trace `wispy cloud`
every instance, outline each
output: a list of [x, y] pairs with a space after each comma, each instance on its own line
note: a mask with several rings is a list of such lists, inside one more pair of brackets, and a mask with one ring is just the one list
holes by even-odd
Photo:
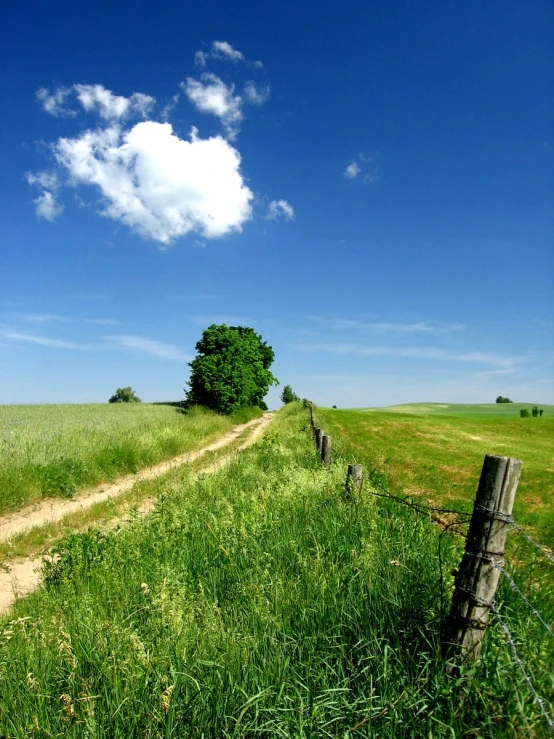
[[244, 55], [239, 51], [234, 48], [231, 44], [226, 41], [213, 41], [210, 51], [197, 51], [195, 54], [195, 64], [201, 67], [205, 67], [208, 60], [211, 59], [225, 60], [234, 62], [245, 61]]
[[190, 101], [201, 113], [209, 113], [219, 117], [230, 140], [234, 140], [238, 135], [242, 118], [242, 98], [234, 93], [234, 85], [228, 86], [216, 75], [209, 73], [202, 73], [200, 81], [188, 76], [186, 83], [180, 83]]
[[173, 345], [159, 341], [139, 336], [127, 335], [115, 335], [104, 337], [109, 341], [113, 342], [123, 348], [129, 349], [145, 353], [161, 359], [183, 362], [189, 361], [190, 357], [186, 355], [179, 349]]
[[36, 173], [26, 173], [27, 182], [31, 185], [40, 188], [40, 193], [34, 201], [35, 205], [35, 210], [37, 217], [52, 222], [63, 213], [64, 207], [58, 202], [57, 195], [60, 186], [57, 174], [51, 171], [43, 171]]
[[257, 86], [253, 81], [249, 81], [245, 86], [244, 93], [246, 100], [253, 105], [263, 105], [270, 97], [270, 86], [261, 87]]
[[337, 318], [329, 320], [331, 327], [336, 330], [351, 330], [366, 331], [381, 334], [410, 334], [425, 333], [437, 335], [449, 333], [455, 331], [459, 331], [463, 328], [461, 324], [441, 325], [428, 321], [412, 322], [404, 322], [384, 321], [368, 322]]
[[266, 220], [274, 220], [282, 216], [286, 220], [294, 220], [294, 209], [286, 200], [280, 199], [282, 200], [274, 200], [270, 202], [266, 216]]
[[134, 93], [129, 97], [117, 95], [100, 84], [75, 84], [69, 87], [57, 87], [52, 93], [46, 88], [40, 88], [37, 92], [37, 97], [44, 111], [55, 117], [76, 116], [78, 111], [65, 106], [67, 102], [72, 98], [77, 101], [85, 112], [96, 112], [105, 120], [121, 119], [130, 115], [136, 115], [146, 118], [150, 110], [155, 103], [155, 98], [142, 93]]
[[380, 179], [378, 166], [373, 158], [361, 153], [348, 164], [343, 171], [343, 176], [351, 181], [358, 180], [364, 183], [375, 182]]
[[84, 322], [91, 324], [106, 326], [117, 326], [121, 325], [121, 322], [115, 319], [107, 318], [100, 318], [96, 319], [84, 319]]
[[351, 344], [323, 343], [318, 343], [298, 345], [296, 348], [301, 351], [310, 352], [324, 352], [342, 355], [347, 354], [362, 356], [391, 356], [418, 359], [427, 359], [441, 361], [486, 364], [506, 369], [512, 368], [520, 362], [520, 358], [508, 358], [485, 352], [455, 351], [432, 347], [394, 347], [374, 345], [370, 346]]
[[38, 323], [63, 322], [67, 319], [57, 314], [41, 313], [18, 313], [14, 315], [17, 320], [25, 322]]
[[0, 333], [3, 337], [17, 342], [28, 343], [52, 348], [76, 350], [89, 350], [93, 348], [93, 346], [88, 344], [81, 344], [52, 338], [20, 333], [16, 332], [7, 331]]

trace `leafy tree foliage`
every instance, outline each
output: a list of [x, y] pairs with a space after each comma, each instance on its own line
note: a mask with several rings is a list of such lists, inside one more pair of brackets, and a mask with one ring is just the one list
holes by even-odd
[[300, 400], [299, 396], [293, 391], [290, 385], [285, 385], [282, 392], [280, 396], [282, 403], [286, 404]]
[[125, 387], [123, 388], [118, 388], [115, 393], [115, 394], [110, 397], [109, 403], [138, 403], [142, 401], [134, 392], [131, 387]]
[[188, 406], [201, 405], [227, 415], [249, 406], [267, 407], [263, 400], [270, 387], [278, 382], [269, 369], [274, 359], [273, 349], [251, 328], [212, 324], [203, 332], [201, 340], [196, 344], [197, 356], [190, 364], [191, 374], [186, 393]]
[[496, 403], [512, 403], [513, 401], [506, 397], [500, 396], [499, 395], [496, 399]]

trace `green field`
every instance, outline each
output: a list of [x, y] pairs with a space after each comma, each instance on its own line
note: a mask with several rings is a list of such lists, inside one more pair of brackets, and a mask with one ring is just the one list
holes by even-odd
[[530, 413], [535, 405], [544, 411], [543, 417], [554, 418], [554, 406], [546, 404], [524, 403], [476, 404], [452, 404], [430, 403], [413, 403], [384, 407], [352, 409], [359, 411], [372, 411], [394, 413], [405, 413], [421, 415], [444, 415], [473, 418], [485, 417], [496, 418], [520, 418], [520, 409], [528, 409]]
[[545, 414], [540, 418], [519, 418], [519, 412], [513, 413], [512, 404], [473, 405], [419, 404], [372, 410], [318, 410], [318, 418], [331, 435], [339, 437], [338, 446], [355, 459], [379, 471], [392, 491], [445, 507], [471, 512], [484, 456], [488, 453], [515, 457], [522, 460], [524, 464], [514, 508], [514, 517], [520, 523], [530, 526], [543, 543], [554, 548], [554, 407], [545, 405]]
[[248, 409], [239, 416], [224, 417], [207, 411], [197, 410], [185, 415], [180, 408], [162, 404], [122, 404], [0, 406], [0, 513], [18, 509], [25, 504], [46, 496], [71, 496], [80, 488], [108, 481], [208, 444], [237, 424], [261, 414], [260, 409]]
[[[59, 559], [46, 567], [47, 587], [19, 602], [10, 616], [0, 620], [0, 735], [7, 737], [274, 737], [360, 737], [541, 737], [544, 723], [513, 663], [497, 626], [487, 632], [482, 660], [471, 681], [447, 676], [440, 656], [441, 572], [437, 555], [438, 527], [400, 505], [366, 496], [348, 500], [343, 493], [346, 458], [336, 453], [330, 473], [322, 468], [309, 433], [306, 412], [295, 403], [277, 415], [270, 433], [223, 471], [196, 480], [184, 469], [180, 489], [161, 497], [152, 516], [110, 533], [91, 532], [70, 537], [57, 547]], [[522, 657], [533, 664], [535, 685], [549, 699], [551, 646], [531, 639], [521, 643]], [[448, 574], [460, 557], [457, 540], [443, 544], [443, 571]], [[507, 588], [501, 599], [519, 620], [516, 600]]]

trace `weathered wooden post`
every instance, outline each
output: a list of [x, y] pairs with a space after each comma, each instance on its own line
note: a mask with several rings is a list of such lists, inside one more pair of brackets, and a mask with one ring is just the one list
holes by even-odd
[[346, 486], [346, 493], [349, 497], [354, 491], [358, 492], [361, 490], [363, 482], [363, 465], [349, 464], [347, 470], [347, 474], [345, 488]]
[[327, 435], [322, 435], [321, 450], [321, 459], [327, 469], [330, 469], [332, 448], [331, 441], [331, 437]]
[[322, 444], [322, 440], [323, 432], [321, 428], [316, 428], [315, 431], [315, 438], [316, 448], [317, 448], [319, 452], [321, 452]]
[[466, 662], [477, 660], [480, 653], [481, 644], [500, 576], [503, 559], [505, 542], [522, 465], [522, 461], [504, 456], [486, 455], [483, 465], [463, 557], [455, 579], [455, 588], [450, 613], [445, 625], [442, 642], [443, 654], [447, 658], [460, 656]]

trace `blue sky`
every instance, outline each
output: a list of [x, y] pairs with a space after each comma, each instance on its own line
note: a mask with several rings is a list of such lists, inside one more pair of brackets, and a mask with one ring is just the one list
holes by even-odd
[[[1, 120], [0, 339], [0, 403], [105, 402], [118, 386], [131, 385], [145, 401], [181, 399], [196, 341], [213, 322], [253, 326], [276, 350], [275, 375], [321, 405], [375, 406], [406, 402], [493, 402], [499, 393], [521, 402], [554, 403], [553, 112], [553, 5], [547, 1], [427, 2], [261, 3], [165, 3], [15, 3], [4, 13], [0, 81], [5, 112]], [[270, 406], [278, 406], [278, 387], [268, 397]]]

